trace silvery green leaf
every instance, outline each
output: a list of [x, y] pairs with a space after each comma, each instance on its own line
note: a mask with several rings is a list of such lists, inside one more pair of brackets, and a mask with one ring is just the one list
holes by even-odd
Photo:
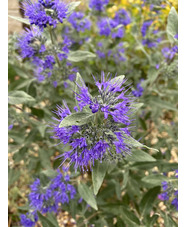
[[119, 83], [123, 82], [123, 81], [125, 77], [125, 75], [122, 75], [118, 76], [110, 80], [110, 83], [116, 84], [115, 83], [119, 84]]
[[18, 21], [25, 24], [30, 25], [30, 23], [28, 19], [18, 17], [14, 16], [8, 15], [9, 17]]
[[78, 62], [88, 60], [90, 58], [95, 58], [96, 56], [96, 55], [88, 51], [76, 50], [78, 51], [70, 51], [69, 55], [68, 56], [68, 60], [72, 62]]
[[92, 177], [93, 187], [94, 193], [96, 196], [101, 186], [105, 176], [106, 172], [107, 172], [108, 164], [105, 162], [100, 163], [100, 161], [95, 161], [92, 172]]
[[171, 42], [173, 42], [171, 43], [175, 42], [175, 38], [174, 37], [178, 32], [178, 15], [174, 7], [172, 7], [169, 13], [168, 18], [167, 25], [167, 29], [166, 27], [168, 37], [170, 41]]
[[10, 93], [9, 91], [8, 103], [11, 104], [16, 105], [14, 104], [19, 104], [35, 102], [35, 99], [31, 96], [26, 93], [27, 92], [21, 91], [11, 91]]
[[68, 12], [67, 12], [69, 16], [81, 2], [82, 1], [75, 1], [77, 2], [72, 2], [68, 4]]
[[78, 191], [80, 195], [90, 206], [96, 210], [98, 210], [96, 201], [93, 194], [92, 190], [85, 184], [84, 183], [80, 183], [79, 185], [78, 183]]
[[81, 126], [79, 125], [83, 125], [90, 122], [90, 120], [91, 122], [94, 114], [86, 112], [75, 112], [77, 113], [72, 113], [72, 114], [64, 118], [61, 122], [59, 126], [60, 128], [62, 127], [66, 127], [74, 125]]

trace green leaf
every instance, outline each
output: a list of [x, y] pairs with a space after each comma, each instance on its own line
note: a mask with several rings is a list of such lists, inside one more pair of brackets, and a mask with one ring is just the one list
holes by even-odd
[[78, 191], [80, 195], [90, 206], [96, 210], [98, 210], [96, 201], [93, 194], [92, 190], [85, 184], [84, 183], [80, 183], [79, 185], [78, 183]]
[[52, 169], [46, 169], [48, 170], [44, 170], [40, 173], [43, 174], [49, 178], [53, 178], [57, 176], [58, 174], [58, 172]]
[[148, 147], [148, 146], [142, 144], [138, 141], [133, 138], [132, 137], [125, 134], [124, 135], [125, 139], [126, 137], [126, 142], [134, 147], [139, 147], [144, 148], [142, 147], [149, 149], [151, 149], [155, 151], [159, 151], [157, 149]]
[[161, 182], [163, 181], [167, 181], [168, 178], [166, 176], [158, 174], [152, 174], [154, 175], [149, 175], [142, 178], [141, 181], [150, 185], [155, 186], [159, 186], [157, 185], [161, 186]]
[[178, 226], [177, 223], [176, 223], [172, 220], [171, 216], [167, 215], [169, 214], [164, 213], [163, 215], [164, 219], [164, 223], [166, 227], [170, 226], [173, 227], [177, 227]]
[[127, 208], [122, 207], [121, 209], [120, 207], [121, 217], [120, 215], [121, 219], [125, 222], [124, 223], [131, 227], [136, 227], [140, 226], [140, 222], [138, 218], [132, 213], [133, 212], [126, 209]]
[[51, 167], [50, 157], [48, 153], [47, 148], [46, 150], [42, 149], [39, 149], [39, 155], [41, 162], [43, 168], [46, 168]]
[[123, 83], [123, 81], [125, 77], [125, 75], [122, 75], [118, 76], [110, 80], [110, 83], [115, 84], [115, 83], [120, 84], [122, 81]]
[[54, 214], [55, 213], [49, 213], [48, 211], [47, 216], [48, 220], [52, 222], [51, 223], [57, 227], [59, 227], [57, 220]]
[[126, 158], [128, 161], [133, 162], [143, 162], [141, 161], [148, 162], [153, 162], [151, 161], [155, 162], [156, 160], [156, 159], [152, 157], [152, 156], [145, 152], [141, 150], [137, 149], [136, 149], [132, 151], [132, 155], [131, 156], [127, 155]]
[[47, 125], [42, 124], [37, 127], [42, 137], [43, 138], [44, 138], [46, 129], [47, 127]]
[[101, 186], [105, 176], [108, 166], [109, 165], [105, 162], [100, 163], [99, 161], [95, 161], [92, 172], [92, 177], [93, 187], [94, 193], [96, 196]]
[[48, 218], [44, 216], [39, 212], [37, 212], [40, 222], [41, 220], [42, 226], [47, 227], [58, 227], [58, 224], [56, 225], [51, 222]]
[[8, 168], [8, 186], [11, 186], [14, 182], [18, 180], [20, 175], [20, 171], [18, 170]]
[[123, 174], [123, 183], [121, 187], [121, 191], [122, 190], [127, 186], [129, 175], [129, 171], [130, 170], [126, 169]]
[[150, 85], [156, 80], [159, 74], [157, 69], [153, 67], [150, 67], [148, 71], [148, 80], [150, 83]]
[[94, 114], [86, 112], [77, 112], [75, 113], [74, 113], [64, 118], [61, 122], [59, 126], [60, 128], [62, 127], [66, 127], [74, 125], [78, 125], [79, 126], [87, 123], [93, 120], [92, 119], [92, 118]]
[[176, 111], [177, 111], [177, 109], [172, 103], [162, 100], [158, 97], [152, 97], [149, 101], [151, 106], [155, 106], [160, 108], [165, 109]]
[[151, 189], [147, 192], [144, 195], [140, 203], [141, 216], [147, 216], [145, 215], [150, 214], [151, 209], [152, 211], [154, 201], [156, 200], [159, 193], [160, 193], [161, 188], [162, 187], [159, 186], [155, 187]]
[[13, 105], [18, 104], [29, 103], [29, 104], [36, 101], [35, 100], [32, 96], [31, 96], [26, 93], [27, 92], [21, 91], [11, 91], [10, 93], [9, 91], [8, 103], [11, 104], [15, 104]]
[[169, 41], [173, 43], [174, 41], [175, 43], [175, 39], [174, 37], [178, 32], [178, 15], [174, 7], [172, 7], [169, 13], [168, 17], [167, 26], [166, 31], [167, 29], [167, 35], [169, 39]]
[[30, 23], [28, 19], [26, 19], [22, 18], [9, 15], [8, 14], [9, 17], [18, 21], [25, 24], [30, 25]]
[[72, 2], [68, 4], [68, 10], [67, 14], [70, 15], [81, 2], [79, 1], [75, 1], [77, 2]]
[[74, 62], [78, 62], [88, 60], [89, 58], [93, 58], [97, 56], [96, 55], [88, 51], [76, 50], [78, 51], [71, 51], [68, 56], [68, 60]]

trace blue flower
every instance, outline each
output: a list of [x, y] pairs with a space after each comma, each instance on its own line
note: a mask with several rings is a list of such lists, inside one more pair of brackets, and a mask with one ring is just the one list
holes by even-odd
[[114, 20], [117, 21], [117, 24], [122, 24], [126, 26], [127, 25], [131, 23], [131, 19], [128, 12], [126, 10], [122, 9], [121, 9], [117, 11], [115, 15]]
[[35, 216], [36, 212], [38, 211], [44, 214], [48, 212], [57, 212], [57, 210], [60, 204], [62, 204], [69, 203], [70, 199], [74, 199], [76, 194], [76, 190], [73, 185], [72, 186], [69, 182], [70, 180], [70, 176], [65, 171], [64, 176], [58, 169], [58, 173], [56, 177], [49, 179], [48, 178], [49, 182], [48, 184], [43, 186], [41, 183], [39, 178], [36, 179], [30, 187], [31, 188], [31, 192], [29, 195], [29, 205], [31, 210], [34, 210], [34, 213], [29, 213], [26, 215], [21, 215], [21, 221], [22, 225], [27, 226], [33, 226], [37, 220], [37, 215]]
[[89, 5], [90, 8], [96, 11], [100, 11], [99, 12], [103, 11], [105, 6], [109, 3], [109, 0], [90, 0]]
[[100, 35], [109, 36], [111, 33], [111, 28], [112, 30], [110, 23], [111, 19], [109, 18], [103, 18], [99, 21], [98, 21], [97, 25], [99, 29], [99, 33]]
[[141, 85], [141, 83], [143, 80], [142, 78], [139, 83], [138, 82], [136, 90], [133, 90], [132, 92], [135, 97], [141, 97], [143, 94], [144, 89], [143, 88]]
[[173, 58], [178, 51], [178, 46], [176, 45], [171, 48], [167, 47], [165, 47], [163, 48], [162, 51], [163, 56], [168, 59], [173, 59]]
[[45, 46], [42, 44], [39, 49], [39, 47], [34, 45], [34, 42], [38, 40], [41, 36], [41, 32], [36, 28], [35, 28], [31, 30], [27, 28], [26, 27], [26, 31], [23, 34], [23, 35], [18, 38], [18, 42], [17, 45], [21, 52], [21, 57], [24, 58], [30, 58], [34, 56], [36, 54], [40, 52], [44, 52], [45, 50]]
[[172, 206], [173, 204], [178, 211], [178, 198], [174, 198], [172, 202], [171, 201]]
[[48, 1], [40, 0], [37, 2], [33, 2], [30, 0], [26, 0], [22, 3], [24, 8], [24, 13], [27, 18], [28, 16], [31, 25], [35, 25], [39, 27], [42, 31], [47, 25], [51, 26], [56, 27], [56, 26], [58, 22], [63, 23], [64, 18], [68, 17], [67, 16], [68, 7], [65, 3], [60, 1], [61, 0]]
[[117, 29], [117, 31], [112, 33], [112, 38], [123, 38], [124, 34], [124, 29], [125, 28], [121, 27]]
[[157, 43], [152, 41], [149, 39], [144, 39], [143, 41], [142, 39], [142, 43], [144, 46], [147, 45], [149, 49], [150, 48], [157, 47]]
[[58, 106], [55, 112], [59, 118], [52, 118], [57, 122], [51, 124], [53, 134], [52, 138], [57, 139], [64, 145], [70, 145], [70, 149], [59, 156], [59, 157], [63, 159], [62, 165], [67, 160], [69, 160], [69, 164], [74, 164], [75, 171], [79, 168], [84, 171], [90, 166], [94, 165], [95, 160], [103, 161], [101, 160], [125, 157], [125, 155], [131, 154], [130, 150], [131, 146], [128, 142], [126, 136], [130, 136], [130, 132], [129, 127], [132, 123], [130, 116], [132, 109], [131, 105], [134, 99], [131, 95], [126, 95], [127, 90], [122, 86], [126, 80], [116, 79], [118, 78], [113, 79], [106, 77], [102, 72], [101, 81], [95, 79], [95, 84], [98, 89], [99, 95], [95, 97], [91, 96], [83, 80], [80, 85], [77, 82], [77, 90], [75, 95], [79, 108], [75, 107], [75, 110], [80, 112], [83, 111], [84, 107], [89, 107], [90, 110], [95, 116], [103, 118], [99, 124], [95, 122], [81, 125], [81, 126], [74, 125], [67, 127], [59, 127], [60, 122], [67, 116], [71, 114], [71, 112], [65, 102], [64, 107]]
[[164, 192], [168, 187], [168, 185], [167, 181], [164, 181], [160, 184], [162, 184], [162, 188]]
[[82, 18], [84, 17], [84, 14], [81, 12], [74, 12], [69, 16], [68, 20], [72, 25], [76, 31], [77, 29], [78, 33], [80, 31], [84, 32], [86, 29], [89, 30], [91, 26], [91, 22], [86, 18]]
[[13, 126], [13, 124], [12, 124], [8, 126], [8, 130], [12, 130]]
[[36, 212], [34, 211], [35, 212], [26, 213], [26, 215], [22, 214], [20, 216], [20, 220], [21, 218], [20, 222], [22, 226], [27, 227], [31, 227], [35, 226], [36, 222], [38, 221], [38, 217]]
[[147, 21], [145, 21], [142, 26], [141, 29], [142, 36], [145, 37], [146, 35], [147, 30], [150, 25], [151, 25], [153, 21], [151, 20]]
[[165, 200], [169, 200], [168, 192], [164, 192], [160, 194], [159, 193], [158, 198], [163, 201]]
[[178, 34], [177, 34], [173, 37], [176, 39], [178, 39]]

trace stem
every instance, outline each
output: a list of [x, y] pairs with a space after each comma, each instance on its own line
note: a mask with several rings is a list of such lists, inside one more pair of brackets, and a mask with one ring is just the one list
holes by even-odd
[[[52, 44], [55, 46], [56, 46], [56, 44], [52, 34], [52, 29], [53, 28], [49, 27], [49, 32]], [[61, 66], [60, 63], [59, 59], [56, 53], [54, 51], [54, 55], [56, 60], [59, 67]]]
[[78, 227], [80, 227], [87, 224], [87, 220], [88, 221], [98, 214], [102, 213], [99, 211], [91, 215], [81, 223]]

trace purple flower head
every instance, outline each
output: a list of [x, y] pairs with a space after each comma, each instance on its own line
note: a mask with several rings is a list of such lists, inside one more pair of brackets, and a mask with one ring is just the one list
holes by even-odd
[[25, 214], [21, 214], [20, 217], [21, 220], [20, 221], [21, 225], [25, 227], [34, 227], [37, 221], [38, 221], [38, 217], [36, 212], [32, 212], [30, 213], [26, 213], [26, 216]]
[[74, 12], [69, 16], [68, 21], [72, 24], [73, 28], [79, 32], [82, 31], [83, 33], [86, 29], [89, 30], [91, 26], [91, 22], [86, 18], [82, 18], [84, 17], [84, 14], [81, 12]]
[[122, 24], [126, 26], [127, 25], [131, 23], [131, 19], [128, 12], [124, 9], [121, 9], [117, 11], [115, 15], [114, 20], [117, 21], [117, 24]]
[[163, 201], [165, 200], [169, 200], [168, 192], [164, 192], [160, 194], [159, 193], [158, 198]]
[[31, 25], [35, 25], [39, 27], [42, 31], [47, 25], [51, 26], [56, 27], [57, 23], [63, 23], [64, 18], [68, 17], [67, 16], [68, 6], [63, 2], [59, 0], [50, 1], [38, 0], [38, 2], [33, 2], [30, 0], [24, 0], [23, 4], [24, 12], [25, 16], [28, 17], [29, 21], [30, 21]]
[[178, 198], [174, 198], [172, 202], [171, 203], [174, 207], [175, 205], [176, 210], [178, 210]]
[[153, 21], [151, 20], [147, 21], [145, 21], [142, 26], [141, 29], [142, 36], [145, 37], [146, 35], [147, 30], [150, 25], [151, 25]]
[[175, 46], [171, 48], [167, 47], [165, 47], [162, 49], [162, 53], [165, 58], [169, 59], [173, 59], [173, 58], [178, 51], [178, 47], [176, 44]]
[[124, 34], [124, 28], [123, 27], [119, 27], [116, 32], [113, 32], [112, 34], [112, 38], [123, 38]]
[[[64, 107], [58, 106], [55, 112], [58, 117], [52, 119], [57, 122], [51, 124], [53, 134], [52, 138], [57, 139], [64, 145], [69, 145], [70, 149], [59, 156], [63, 159], [62, 165], [67, 160], [69, 160], [69, 165], [74, 164], [75, 171], [79, 168], [84, 171], [90, 166], [94, 165], [95, 160], [99, 160], [101, 162], [106, 159], [121, 158], [131, 154], [130, 149], [131, 145], [128, 141], [130, 134], [129, 126], [132, 124], [132, 120], [130, 116], [132, 109], [131, 105], [135, 98], [126, 94], [129, 88], [123, 86], [126, 81], [123, 76], [112, 78], [107, 75], [106, 77], [103, 72], [101, 76], [101, 81], [94, 79], [99, 93], [96, 97], [92, 97], [82, 78], [76, 83], [77, 87], [75, 94], [75, 97], [78, 103], [79, 108], [74, 109], [79, 112], [73, 113], [74, 114], [82, 115], [86, 114], [90, 115], [90, 121], [83, 122], [80, 124], [73, 123], [73, 125], [65, 126], [60, 126], [60, 124], [67, 116], [72, 115], [66, 103], [64, 103]], [[85, 108], [87, 112], [83, 112]]]
[[135, 97], [141, 97], [143, 94], [144, 89], [143, 88], [141, 85], [141, 83], [143, 80], [142, 78], [139, 83], [138, 82], [136, 90], [133, 90], [132, 92]]
[[13, 124], [12, 124], [8, 126], [8, 130], [12, 130], [13, 126]]
[[105, 58], [106, 57], [105, 53], [99, 50], [96, 51], [96, 52], [100, 59], [101, 58]]
[[41, 35], [41, 32], [36, 28], [35, 28], [31, 30], [27, 28], [26, 27], [26, 32], [22, 33], [24, 34], [18, 38], [18, 42], [17, 45], [21, 52], [21, 57], [24, 58], [29, 58], [33, 57], [36, 53], [44, 52], [45, 50], [45, 46], [42, 44], [39, 49], [38, 46], [34, 45], [34, 42], [38, 40], [38, 39]]
[[109, 3], [109, 0], [90, 0], [89, 5], [89, 6], [92, 10], [99, 11], [99, 12], [103, 11], [105, 6]]
[[111, 28], [112, 30], [110, 23], [111, 19], [109, 18], [103, 18], [99, 21], [98, 21], [97, 25], [99, 29], [99, 33], [100, 35], [109, 36], [111, 33]]
[[[51, 212], [57, 212], [60, 202], [61, 204], [68, 203], [70, 199], [74, 199], [76, 192], [75, 188], [69, 183], [70, 179], [70, 177], [66, 172], [63, 176], [59, 169], [55, 174], [56, 176], [52, 178], [48, 178], [48, 184], [46, 185], [42, 185], [40, 181], [40, 179], [36, 179], [30, 187], [31, 188], [31, 192], [29, 195], [29, 205], [32, 211], [33, 209], [35, 213], [38, 211], [44, 214], [44, 213]], [[24, 215], [22, 215], [21, 218], [25, 226], [32, 226], [37, 220], [37, 216], [35, 217], [35, 221], [32, 216], [32, 220]]]
[[53, 81], [53, 85], [55, 89], [56, 88], [58, 84], [57, 81]]
[[147, 45], [149, 49], [150, 48], [157, 47], [157, 43], [152, 41], [148, 39], [144, 39], [143, 41], [142, 39], [142, 43], [144, 46]]
[[163, 181], [162, 184], [162, 188], [164, 192], [168, 187], [168, 182], [167, 181]]
[[178, 39], [178, 34], [177, 34], [173, 37], [176, 39]]

